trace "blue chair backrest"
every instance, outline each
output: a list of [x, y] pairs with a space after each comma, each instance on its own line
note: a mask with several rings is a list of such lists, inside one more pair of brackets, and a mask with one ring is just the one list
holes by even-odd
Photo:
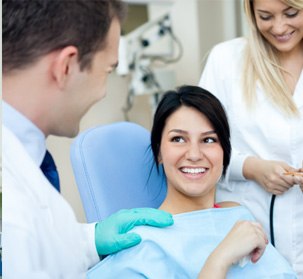
[[71, 160], [74, 173], [88, 223], [102, 220], [120, 209], [143, 207], [159, 207], [166, 195], [166, 183], [162, 168], [157, 171], [150, 146], [150, 131], [137, 124], [129, 122], [119, 122], [117, 123], [95, 127], [80, 133], [73, 142], [71, 146]]

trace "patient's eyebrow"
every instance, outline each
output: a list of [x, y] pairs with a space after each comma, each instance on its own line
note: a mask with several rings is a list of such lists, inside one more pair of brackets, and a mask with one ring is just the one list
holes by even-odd
[[[171, 132], [175, 133], [184, 134], [190, 134], [186, 131], [181, 129], [172, 129], [168, 132], [171, 133]], [[201, 135], [203, 136], [212, 134], [216, 134], [216, 131], [214, 130], [209, 130], [211, 131], [202, 132]]]

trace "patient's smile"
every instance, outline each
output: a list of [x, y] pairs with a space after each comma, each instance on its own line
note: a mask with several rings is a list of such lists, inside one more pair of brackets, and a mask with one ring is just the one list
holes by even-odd
[[206, 171], [206, 169], [204, 168], [191, 168], [185, 167], [180, 169], [183, 173], [196, 174], [205, 173]]

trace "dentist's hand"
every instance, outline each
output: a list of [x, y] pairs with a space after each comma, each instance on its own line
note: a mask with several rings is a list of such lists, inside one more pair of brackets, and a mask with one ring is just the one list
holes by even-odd
[[303, 168], [301, 168], [299, 169], [294, 172], [286, 172], [285, 175], [292, 177], [294, 181], [294, 183], [299, 185], [301, 189], [302, 193], [303, 191]]
[[263, 159], [255, 157], [248, 157], [245, 161], [243, 168], [243, 174], [246, 179], [254, 180], [260, 185], [268, 192], [277, 195], [281, 195], [295, 185], [296, 183], [293, 177], [284, 175], [285, 172], [293, 171], [297, 171], [295, 169], [284, 162], [280, 161], [263, 160]]
[[158, 227], [162, 228], [173, 224], [173, 219], [171, 214], [161, 210], [150, 208], [140, 208], [136, 209], [122, 210], [118, 212], [113, 214], [103, 221], [96, 224], [95, 231], [95, 242], [97, 251], [99, 255], [108, 255], [133, 246], [141, 242], [141, 238], [138, 234], [134, 233], [126, 233], [131, 229], [136, 226], [142, 225], [146, 225]]
[[300, 187], [302, 192], [303, 192], [303, 167], [298, 170], [298, 171], [301, 175], [295, 179], [297, 179], [296, 183], [297, 182]]

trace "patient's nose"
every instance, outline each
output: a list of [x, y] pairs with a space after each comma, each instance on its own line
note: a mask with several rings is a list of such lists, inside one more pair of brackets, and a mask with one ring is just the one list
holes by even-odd
[[188, 148], [188, 149], [186, 153], [186, 159], [192, 161], [197, 161], [203, 158], [203, 152], [199, 143], [191, 143]]

